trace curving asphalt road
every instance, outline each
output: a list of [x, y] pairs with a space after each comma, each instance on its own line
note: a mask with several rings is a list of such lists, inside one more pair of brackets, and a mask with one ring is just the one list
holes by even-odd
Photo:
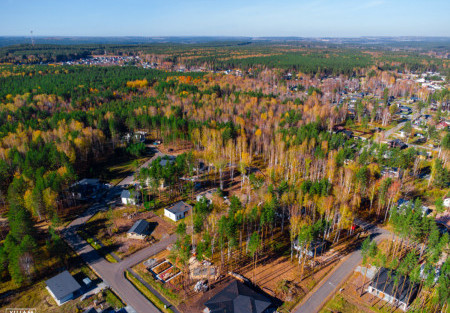
[[[101, 210], [107, 209], [110, 202], [120, 194], [121, 188], [114, 187], [102, 196], [101, 203], [97, 203], [93, 205], [67, 226], [61, 233], [62, 237], [72, 248], [102, 279], [106, 284], [110, 286], [115, 293], [128, 305], [128, 312], [147, 313], [160, 313], [160, 311], [137, 290], [125, 277], [125, 271], [129, 268], [141, 262], [163, 250], [169, 245], [176, 241], [176, 235], [167, 236], [158, 242], [137, 252], [125, 259], [117, 263], [111, 263], [106, 260], [89, 244], [77, 234], [77, 230], [83, 226], [95, 213]], [[134, 174], [130, 174], [116, 186], [125, 186], [134, 182]], [[156, 158], [163, 155], [157, 148], [155, 155], [140, 167], [146, 166]], [[159, 294], [155, 294], [158, 298], [162, 298]]]
[[[151, 158], [148, 160], [138, 168], [138, 172], [141, 168], [147, 167], [152, 161], [158, 157], [163, 157], [164, 155], [163, 153], [159, 151], [156, 147], [152, 147], [149, 149], [153, 149], [155, 153], [152, 158]], [[134, 173], [132, 173], [116, 185], [120, 187], [122, 186], [126, 186], [134, 183]]]
[[[322, 307], [331, 295], [333, 295], [344, 281], [348, 278], [355, 268], [361, 261], [362, 257], [360, 249], [357, 249], [347, 256], [328, 277], [327, 276], [311, 294], [298, 306], [294, 310], [295, 313], [314, 313], [319, 312]], [[384, 238], [386, 238], [392, 234], [385, 230], [363, 221], [355, 219], [355, 224], [361, 227], [369, 232], [375, 241], [379, 242]]]
[[132, 266], [141, 262], [153, 255], [163, 250], [169, 245], [175, 242], [177, 235], [172, 235], [144, 249], [117, 263], [111, 263], [107, 261], [97, 253], [97, 251], [77, 234], [78, 226], [70, 226], [62, 232], [63, 237], [68, 243], [83, 259], [102, 279], [105, 283], [111, 287], [127, 305], [131, 306], [137, 313], [159, 313], [161, 312], [139, 292], [125, 277], [125, 271]]

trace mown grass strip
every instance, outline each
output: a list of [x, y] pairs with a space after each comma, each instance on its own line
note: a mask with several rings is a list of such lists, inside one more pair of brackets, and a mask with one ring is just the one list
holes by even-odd
[[162, 312], [167, 313], [174, 313], [174, 312], [171, 308], [167, 308], [163, 302], [155, 295], [144, 285], [127, 270], [125, 273], [126, 278], [137, 288], [139, 292], [140, 292], [151, 302]]

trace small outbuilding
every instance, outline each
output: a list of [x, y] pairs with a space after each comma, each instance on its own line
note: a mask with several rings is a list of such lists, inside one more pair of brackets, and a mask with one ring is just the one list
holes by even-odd
[[181, 219], [185, 218], [187, 212], [191, 210], [192, 210], [192, 206], [188, 204], [187, 205], [184, 201], [180, 201], [167, 208], [165, 208], [164, 213], [165, 216], [176, 222], [177, 221]]
[[53, 297], [59, 306], [70, 300], [74, 299], [79, 293], [81, 289], [81, 285], [74, 279], [70, 273], [67, 270], [46, 281], [47, 289], [52, 297]]
[[151, 224], [145, 220], [137, 220], [127, 233], [128, 238], [138, 239], [142, 240], [145, 239], [148, 234], [149, 225]]

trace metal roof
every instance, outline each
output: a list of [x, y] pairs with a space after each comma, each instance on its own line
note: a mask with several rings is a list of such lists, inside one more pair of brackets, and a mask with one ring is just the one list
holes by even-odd
[[192, 209], [192, 206], [191, 206], [187, 204], [183, 201], [179, 201], [171, 206], [171, 207], [165, 209], [168, 211], [175, 214], [179, 213], [183, 213], [188, 211]]
[[123, 190], [121, 194], [121, 198], [132, 199], [136, 199], [138, 194], [136, 190], [131, 190], [131, 191], [126, 189], [124, 190]]
[[130, 191], [125, 189], [126, 190], [123, 190], [121, 194], [121, 198], [125, 198], [127, 199], [131, 198], [131, 193]]
[[147, 230], [149, 226], [149, 223], [145, 220], [141, 220], [143, 219], [136, 221], [133, 226], [132, 226], [128, 232], [129, 233], [135, 233], [141, 235], [146, 235]]
[[[418, 285], [414, 284], [412, 287], [413, 290], [410, 291], [411, 285], [409, 278], [399, 274], [396, 271], [381, 267], [379, 271], [375, 276], [371, 282], [370, 286], [387, 294], [402, 302], [403, 302], [409, 305], [412, 301], [417, 293], [418, 289]], [[398, 278], [398, 283], [396, 286], [393, 279], [397, 276]], [[408, 300], [407, 298], [410, 293], [410, 297]]]
[[211, 313], [263, 313], [271, 304], [270, 299], [252, 289], [246, 285], [240, 282], [235, 280], [205, 303], [205, 306], [208, 307]]
[[46, 281], [46, 284], [53, 294], [57, 299], [62, 299], [73, 293], [77, 291], [81, 288], [81, 285], [74, 279], [70, 273], [67, 270]]

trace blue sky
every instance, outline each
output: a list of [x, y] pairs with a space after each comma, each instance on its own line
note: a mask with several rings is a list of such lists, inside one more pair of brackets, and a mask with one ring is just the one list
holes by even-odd
[[58, 0], [0, 0], [0, 36], [28, 36], [31, 29], [38, 36], [230, 36], [285, 36], [320, 37], [395, 36], [450, 36], [450, 0], [308, 0], [269, 1], [263, 0], [156, 0], [80, 0], [76, 1]]

